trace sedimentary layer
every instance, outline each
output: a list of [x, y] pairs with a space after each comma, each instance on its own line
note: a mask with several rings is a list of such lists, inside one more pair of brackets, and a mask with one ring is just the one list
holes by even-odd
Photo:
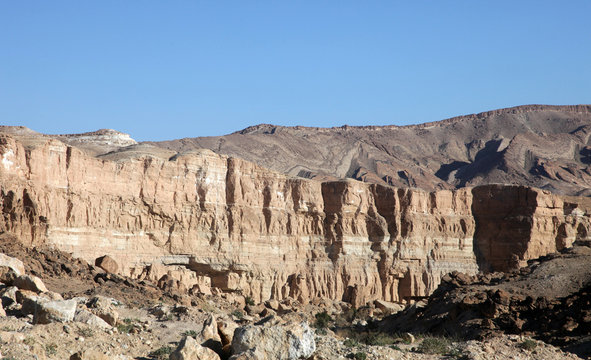
[[106, 254], [117, 260], [121, 272], [198, 292], [218, 291], [249, 296], [256, 301], [291, 297], [303, 302], [319, 298], [349, 301], [357, 306], [376, 299], [399, 302], [421, 298], [431, 293], [446, 273], [457, 271], [473, 274], [480, 269], [501, 270], [522, 265], [525, 261], [571, 245], [577, 239], [586, 239], [589, 227], [589, 212], [574, 198], [564, 198], [542, 190], [520, 186], [491, 185], [453, 190], [428, 191], [359, 182], [354, 180], [322, 182], [283, 175], [243, 160], [200, 150], [184, 154], [167, 154], [145, 147], [131, 146], [120, 151], [96, 157], [76, 147], [51, 138], [25, 139], [15, 135], [0, 134], [0, 189], [2, 214], [0, 230], [13, 233], [32, 246], [46, 242], [89, 261]]

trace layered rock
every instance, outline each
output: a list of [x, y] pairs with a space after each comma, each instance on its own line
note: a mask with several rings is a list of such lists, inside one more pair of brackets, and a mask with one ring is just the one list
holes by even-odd
[[[439, 283], [442, 276], [455, 270], [474, 274], [480, 268], [499, 268], [509, 259], [518, 266], [523, 261], [569, 245], [577, 237], [586, 237], [589, 216], [578, 205], [535, 189], [503, 186], [430, 192], [349, 181], [320, 182], [282, 175], [243, 160], [221, 156], [205, 150], [171, 156], [154, 151], [140, 151], [134, 146], [96, 158], [83, 151], [54, 139], [26, 141], [15, 136], [0, 135], [0, 189], [2, 212], [0, 231], [12, 232], [29, 244], [50, 243], [90, 262], [107, 253], [120, 266], [119, 271], [125, 274], [201, 291], [210, 286], [224, 292], [235, 292], [259, 301], [291, 297], [306, 303], [314, 297], [348, 301], [358, 306], [377, 299], [398, 302], [427, 296]], [[532, 226], [516, 227], [521, 219]], [[512, 206], [524, 202], [523, 210]], [[515, 210], [516, 222], [508, 214]], [[503, 251], [496, 251], [498, 243]]]

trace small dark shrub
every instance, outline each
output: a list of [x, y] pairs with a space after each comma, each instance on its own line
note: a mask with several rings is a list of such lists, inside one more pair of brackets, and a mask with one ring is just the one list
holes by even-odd
[[423, 340], [417, 348], [417, 352], [428, 354], [439, 354], [443, 355], [448, 353], [450, 349], [449, 346], [450, 344], [448, 339], [437, 337], [427, 337], [423, 339]]
[[244, 313], [240, 310], [235, 310], [230, 314], [233, 316], [239, 319], [243, 319], [244, 317]]
[[330, 322], [333, 321], [332, 317], [325, 311], [318, 313], [315, 316], [316, 320], [315, 325], [318, 328], [323, 329], [327, 328]]
[[189, 337], [189, 336], [195, 338], [197, 337], [197, 332], [194, 330], [189, 330], [185, 331], [181, 334], [182, 336]]
[[362, 352], [358, 352], [354, 354], [353, 357], [356, 360], [366, 360], [367, 358], [367, 357], [366, 353]]
[[168, 346], [164, 346], [150, 353], [149, 356], [156, 359], [167, 359], [169, 354], [170, 355], [172, 351], [172, 347]]
[[359, 345], [359, 342], [357, 340], [349, 338], [348, 338], [343, 342], [343, 346], [344, 345], [348, 347], [355, 347]]
[[534, 340], [528, 339], [519, 344], [519, 347], [523, 349], [528, 351], [532, 351], [536, 349], [537, 345], [537, 344]]

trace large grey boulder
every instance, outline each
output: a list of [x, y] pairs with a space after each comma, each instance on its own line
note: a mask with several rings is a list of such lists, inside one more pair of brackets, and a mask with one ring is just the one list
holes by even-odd
[[75, 313], [73, 321], [84, 323], [98, 328], [107, 329], [112, 328], [109, 324], [99, 317], [93, 314], [89, 311], [85, 309], [78, 309]]
[[54, 322], [68, 322], [73, 321], [75, 315], [77, 302], [73, 300], [61, 300], [49, 301], [42, 299], [38, 302], [35, 310], [33, 322], [36, 324], [46, 324]]
[[238, 357], [242, 353], [255, 353], [264, 354], [267, 359], [288, 360], [293, 360], [303, 358], [308, 358], [313, 354], [316, 349], [314, 334], [306, 321], [281, 324], [275, 324], [270, 321], [260, 325], [247, 325], [236, 329], [234, 335], [232, 343], [232, 352]]

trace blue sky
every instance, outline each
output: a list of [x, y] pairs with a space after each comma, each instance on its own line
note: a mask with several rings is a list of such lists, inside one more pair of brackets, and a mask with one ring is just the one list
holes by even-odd
[[345, 125], [401, 125], [439, 120], [449, 117], [524, 104], [570, 104], [591, 103], [591, 1], [207, 1], [8, 1], [0, 2], [0, 125], [23, 125], [45, 133], [72, 133], [111, 128], [130, 133], [136, 140], [157, 140], [226, 134], [259, 123], [329, 127]]

